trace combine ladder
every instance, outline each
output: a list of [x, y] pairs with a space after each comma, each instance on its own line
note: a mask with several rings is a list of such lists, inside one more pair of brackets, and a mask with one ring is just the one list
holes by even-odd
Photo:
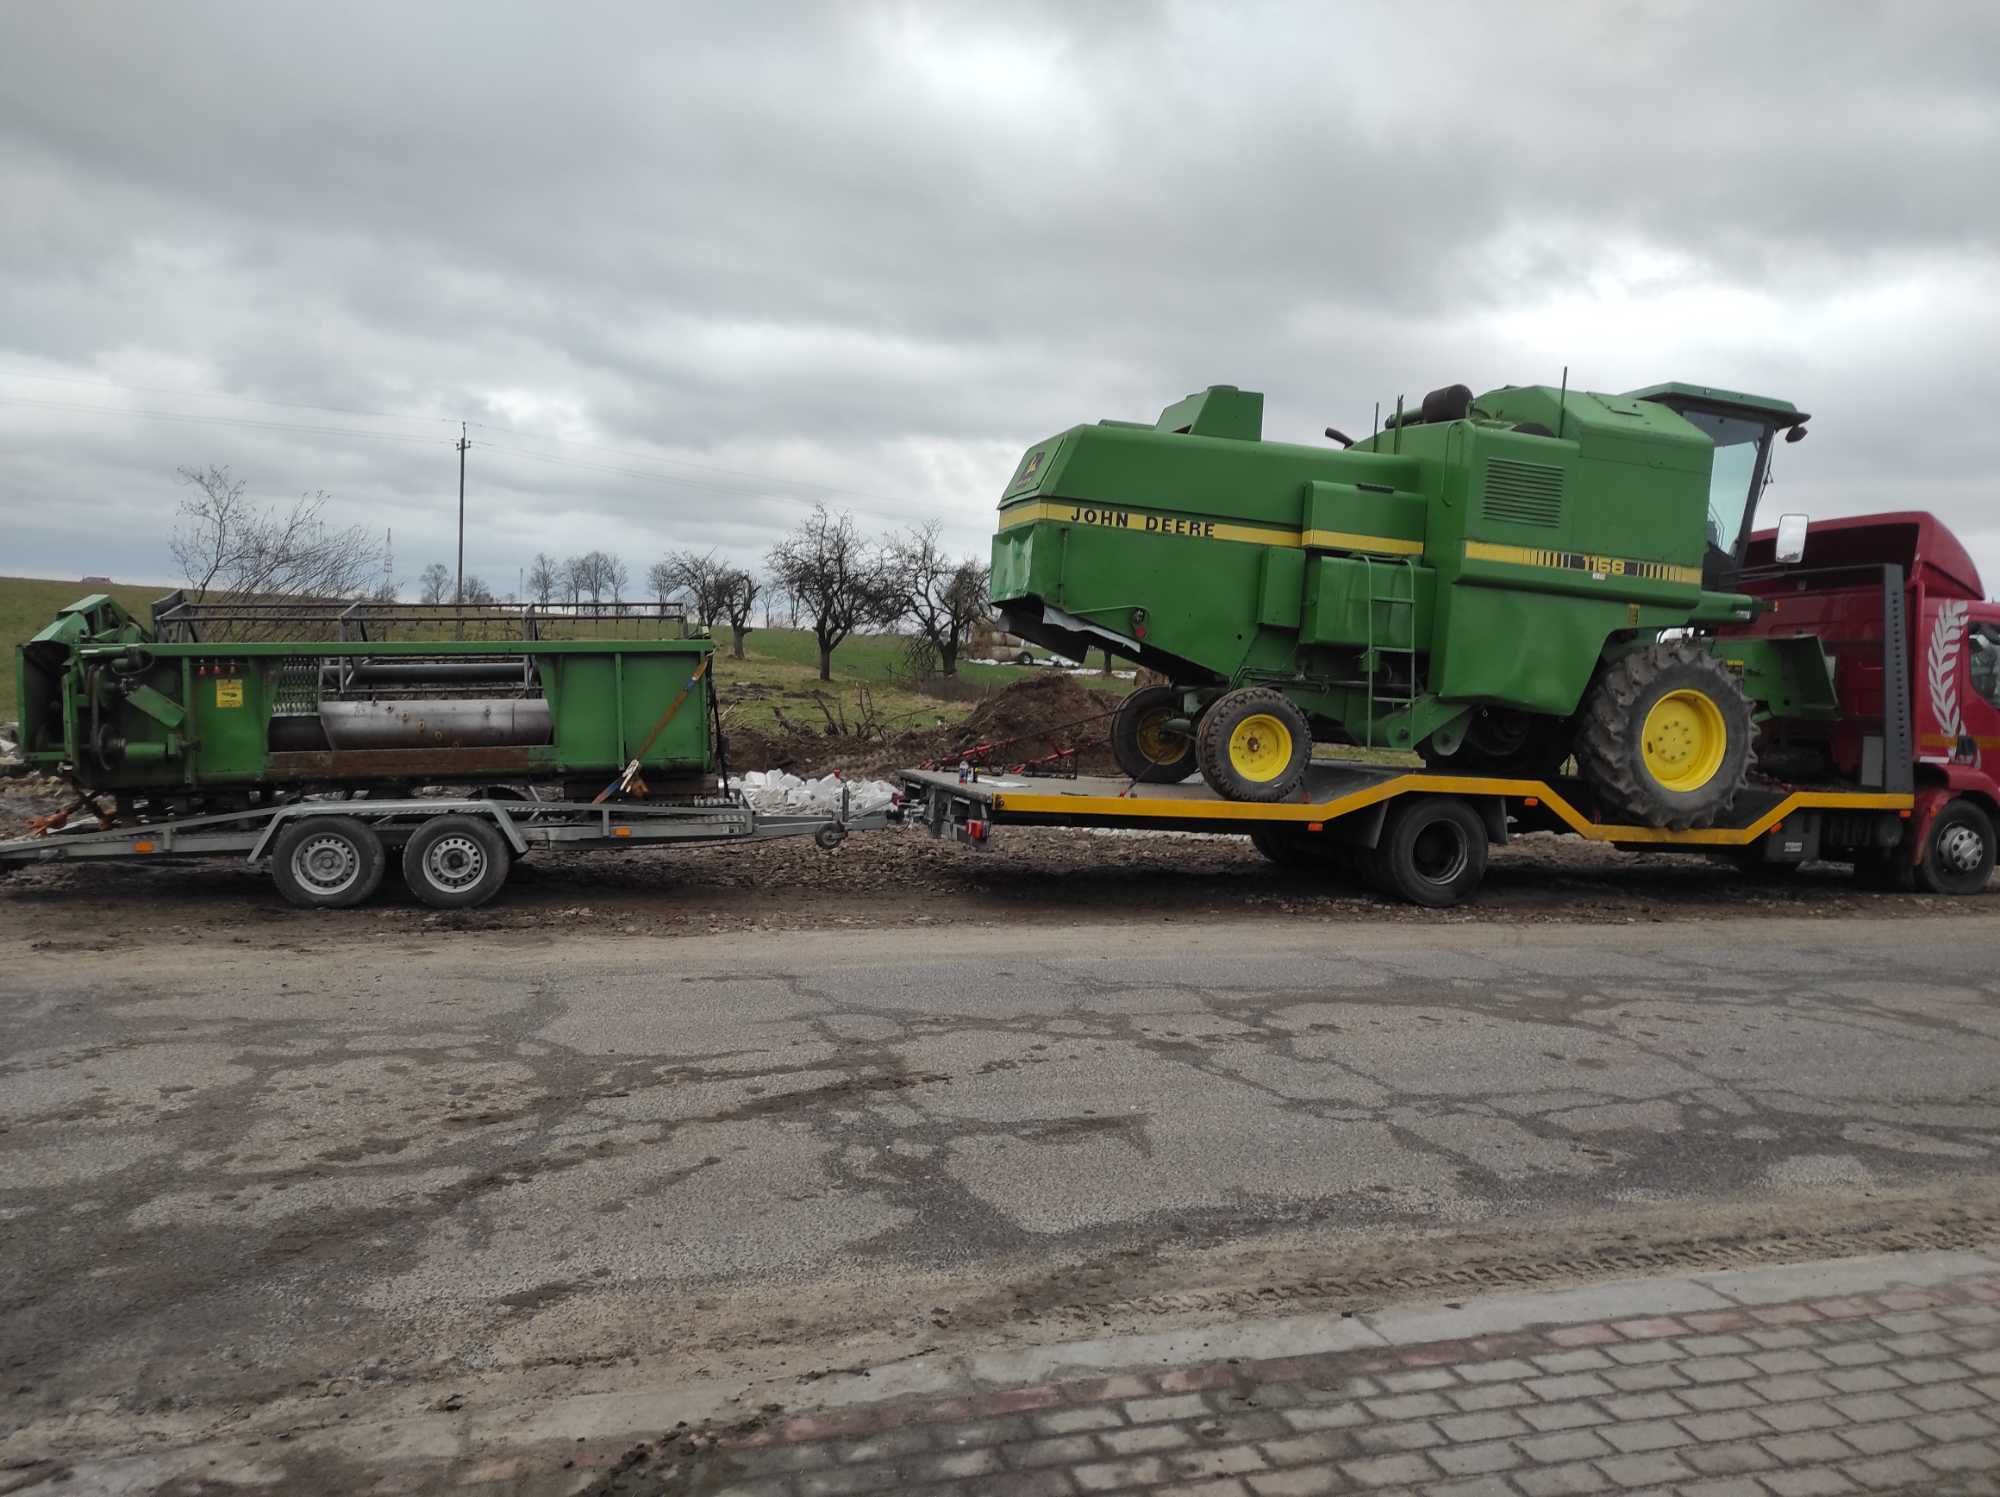
[[[1366, 610], [1364, 668], [1370, 703], [1364, 746], [1374, 748], [1374, 728], [1380, 706], [1408, 713], [1416, 702], [1415, 637], [1417, 567], [1409, 557], [1387, 560], [1357, 553], [1364, 566]], [[1381, 688], [1383, 656], [1404, 657], [1406, 685], [1400, 694]], [[1399, 636], [1394, 624], [1396, 608], [1408, 609], [1406, 626], [1400, 633], [1408, 644], [1391, 643]], [[1378, 604], [1385, 610], [1382, 632], [1388, 640], [1377, 643]]]

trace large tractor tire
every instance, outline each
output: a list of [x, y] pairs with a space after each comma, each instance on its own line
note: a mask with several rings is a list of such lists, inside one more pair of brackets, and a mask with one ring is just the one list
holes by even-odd
[[1572, 728], [1568, 720], [1490, 706], [1474, 712], [1458, 748], [1449, 755], [1439, 752], [1428, 738], [1417, 749], [1428, 767], [1444, 771], [1476, 772], [1530, 778], [1544, 778], [1556, 774], [1571, 755]]
[[1281, 692], [1267, 688], [1241, 688], [1225, 694], [1204, 712], [1195, 731], [1197, 754], [1203, 780], [1223, 798], [1248, 802], [1273, 802], [1285, 799], [1298, 787], [1310, 762], [1312, 741], [1306, 716]]
[[1603, 669], [1586, 698], [1575, 748], [1579, 771], [1593, 789], [1607, 818], [1675, 830], [1710, 826], [1725, 813], [1744, 784], [1753, 760], [1752, 704], [1722, 664], [1711, 655], [1684, 641], [1663, 642], [1627, 655]]
[[1111, 747], [1115, 762], [1126, 777], [1138, 783], [1178, 783], [1194, 773], [1198, 762], [1192, 728], [1171, 726], [1177, 721], [1186, 722], [1182, 693], [1168, 686], [1147, 686], [1128, 694], [1114, 716], [1111, 729]]

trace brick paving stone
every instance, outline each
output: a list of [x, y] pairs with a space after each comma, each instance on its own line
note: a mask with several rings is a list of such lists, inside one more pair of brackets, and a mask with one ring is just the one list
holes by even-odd
[[1421, 1450], [1443, 1443], [1445, 1438], [1434, 1425], [1426, 1420], [1355, 1430], [1352, 1435], [1357, 1451], [1369, 1453]]
[[1001, 1459], [1008, 1467], [1031, 1468], [1060, 1464], [1064, 1465], [1093, 1460], [1099, 1456], [1099, 1448], [1090, 1435], [1073, 1435], [1032, 1441], [1000, 1448]]
[[1928, 1412], [1940, 1412], [1978, 1406], [1987, 1402], [1985, 1395], [1970, 1383], [1938, 1383], [1908, 1388], [1902, 1396], [1911, 1403]]
[[1606, 1381], [1621, 1392], [1638, 1392], [1686, 1385], [1687, 1381], [1670, 1362], [1634, 1367], [1613, 1369], [1602, 1374]]
[[1506, 1408], [1533, 1403], [1533, 1396], [1517, 1383], [1496, 1383], [1487, 1386], [1453, 1390], [1446, 1395], [1461, 1411], [1472, 1412]]
[[1919, 1460], [1939, 1471], [1960, 1472], [2000, 1469], [2000, 1451], [1986, 1441], [1920, 1448], [1915, 1452]]
[[1607, 1347], [1606, 1354], [1623, 1365], [1632, 1366], [1671, 1361], [1678, 1356], [1677, 1348], [1672, 1341], [1647, 1341]]
[[1665, 1419], [1634, 1423], [1606, 1425], [1595, 1431], [1622, 1453], [1638, 1453], [1681, 1446], [1688, 1443], [1688, 1434], [1674, 1422]]
[[1844, 1441], [1866, 1454], [1884, 1454], [1910, 1450], [1924, 1443], [1924, 1436], [1912, 1426], [1902, 1421], [1884, 1421], [1877, 1423], [1842, 1428], [1841, 1435]]
[[1429, 1391], [1454, 1385], [1459, 1381], [1454, 1372], [1441, 1368], [1425, 1368], [1381, 1375], [1380, 1381], [1384, 1391], [1396, 1394]]
[[1678, 1453], [1691, 1467], [1709, 1476], [1740, 1475], [1771, 1469], [1777, 1461], [1759, 1444], [1749, 1440], [1727, 1444], [1690, 1446], [1682, 1448]]
[[1782, 1402], [1795, 1399], [1826, 1398], [1837, 1390], [1815, 1374], [1802, 1373], [1765, 1378], [1754, 1378], [1746, 1385], [1767, 1402]]
[[1617, 1365], [1604, 1353], [1592, 1348], [1579, 1349], [1535, 1356], [1530, 1359], [1544, 1372], [1551, 1375], [1603, 1370]]
[[1957, 1363], [1938, 1359], [1899, 1361], [1891, 1364], [1891, 1369], [1907, 1381], [1913, 1383], [1926, 1383], [1964, 1378], [1968, 1375], [1964, 1367]]
[[1849, 1462], [1840, 1468], [1843, 1473], [1863, 1488], [1870, 1490], [1902, 1489], [1906, 1490], [1917, 1489], [1934, 1480], [1935, 1472], [1908, 1455], [1893, 1455]]
[[1239, 1445], [1177, 1454], [1168, 1457], [1168, 1464], [1182, 1479], [1239, 1474], [1268, 1469], [1270, 1464], [1256, 1448], [1246, 1445]]
[[1147, 1456], [1123, 1461], [1094, 1463], [1073, 1468], [1069, 1475], [1084, 1492], [1114, 1491], [1120, 1488], [1165, 1481], [1169, 1473], [1161, 1457]]
[[1907, 1386], [1891, 1372], [1879, 1367], [1838, 1367], [1820, 1374], [1828, 1384], [1844, 1393], [1850, 1394], [1899, 1389]]
[[1344, 1476], [1331, 1468], [1314, 1468], [1252, 1475], [1246, 1479], [1251, 1490], [1259, 1497], [1323, 1497], [1352, 1490]]
[[1444, 1446], [1428, 1453], [1431, 1459], [1448, 1473], [1455, 1475], [1490, 1474], [1509, 1470], [1521, 1465], [1525, 1458], [1511, 1442], [1503, 1440], [1472, 1444]]
[[1531, 1460], [1546, 1464], [1585, 1460], [1612, 1453], [1612, 1448], [1594, 1432], [1586, 1429], [1577, 1429], [1518, 1439], [1515, 1443], [1518, 1449]]
[[1954, 1412], [1914, 1418], [1909, 1422], [1929, 1438], [1943, 1443], [1988, 1438], [2000, 1430], [2000, 1424], [1976, 1412], [1967, 1409]]
[[1813, 1330], [1805, 1327], [1756, 1328], [1746, 1332], [1747, 1339], [1760, 1348], [1766, 1350], [1779, 1350], [1805, 1347], [1809, 1348], [1818, 1345]]
[[1892, 1354], [1877, 1344], [1863, 1341], [1821, 1347], [1821, 1354], [1826, 1360], [1839, 1366], [1859, 1366], [1892, 1360]]
[[1842, 1423], [1841, 1417], [1829, 1404], [1819, 1401], [1801, 1401], [1799, 1402], [1764, 1406], [1756, 1410], [1756, 1416], [1779, 1432], [1790, 1433], [1836, 1426]]
[[1756, 1349], [1755, 1344], [1742, 1336], [1734, 1334], [1713, 1334], [1680, 1338], [1676, 1344], [1681, 1355], [1692, 1358], [1732, 1354], [1750, 1353]]
[[1140, 1424], [1199, 1417], [1210, 1412], [1209, 1404], [1198, 1394], [1180, 1395], [1127, 1401], [1123, 1406], [1123, 1411], [1129, 1423]]
[[1028, 1472], [1016, 1472], [980, 1478], [973, 1488], [983, 1497], [1073, 1497], [1077, 1489], [1064, 1471], [1051, 1468]]
[[1343, 1463], [1343, 1469], [1352, 1481], [1365, 1488], [1380, 1488], [1427, 1481], [1435, 1477], [1438, 1469], [1421, 1454], [1408, 1453], [1377, 1456]]
[[1825, 1371], [1830, 1365], [1813, 1351], [1795, 1348], [1784, 1350], [1754, 1353], [1747, 1359], [1762, 1372], [1771, 1375]]
[[1940, 1333], [1929, 1332], [1893, 1337], [1881, 1340], [1880, 1344], [1898, 1357], [1914, 1357], [1955, 1356], [1961, 1349], [1955, 1341]]
[[1378, 1418], [1392, 1420], [1427, 1417], [1449, 1414], [1456, 1411], [1453, 1405], [1437, 1393], [1426, 1392], [1366, 1400], [1365, 1407]]
[[1365, 1422], [1367, 1414], [1357, 1402], [1344, 1402], [1335, 1404], [1316, 1406], [1305, 1406], [1281, 1411], [1279, 1417], [1289, 1429], [1306, 1432], [1345, 1428]]
[[1449, 1442], [1467, 1443], [1532, 1433], [1532, 1427], [1517, 1416], [1503, 1411], [1459, 1415], [1438, 1419], [1437, 1427]]
[[1752, 1378], [1757, 1375], [1757, 1368], [1738, 1356], [1720, 1356], [1683, 1361], [1677, 1365], [1686, 1378], [1695, 1383], [1712, 1383]]
[[1152, 1489], [1152, 1497], [1248, 1497], [1248, 1490], [1241, 1481], [1233, 1477], [1228, 1477], [1190, 1483], [1176, 1483]]
[[1673, 1396], [1692, 1409], [1706, 1411], [1762, 1406], [1764, 1400], [1745, 1383], [1725, 1383], [1676, 1390]]
[[1769, 1433], [1768, 1427], [1757, 1417], [1745, 1411], [1726, 1411], [1685, 1417], [1678, 1424], [1692, 1439], [1706, 1443], [1718, 1443], [1762, 1436]]
[[1356, 1450], [1351, 1436], [1344, 1432], [1322, 1432], [1314, 1434], [1264, 1442], [1260, 1449], [1270, 1463], [1281, 1466], [1311, 1463], [1318, 1464], [1353, 1456]]
[[[1460, 1376], [1469, 1382], [1482, 1383], [1519, 1380], [1537, 1376], [1540, 1371], [1531, 1363], [1516, 1358], [1467, 1365], [1457, 1369]], [[1990, 1370], [2000, 1371], [1999, 1367]]]
[[[1127, 1456], [1181, 1449], [1193, 1443], [1189, 1434], [1176, 1426], [1163, 1424], [1123, 1429], [1102, 1431], [1094, 1439], [1104, 1453], [1115, 1456]], [[1087, 1446], [1092, 1444], [1092, 1437], [1078, 1436], [1065, 1441], [1043, 1442], [1049, 1445], [1079, 1442]], [[1087, 1459], [1097, 1454], [1096, 1450], [1087, 1450], [1066, 1459], [1076, 1460]]]
[[1524, 1384], [1537, 1398], [1550, 1403], [1564, 1402], [1575, 1399], [1613, 1393], [1615, 1389], [1596, 1373], [1585, 1372], [1560, 1376], [1529, 1378]]
[[1744, 1477], [1727, 1477], [1686, 1484], [1677, 1489], [1678, 1497], [1770, 1497], [1769, 1491], [1753, 1479]]
[[1698, 1473], [1671, 1452], [1658, 1451], [1649, 1453], [1625, 1455], [1601, 1459], [1596, 1463], [1599, 1469], [1615, 1483], [1628, 1488], [1660, 1484], [1693, 1477]]
[[1930, 1310], [1895, 1312], [1877, 1317], [1875, 1323], [1882, 1329], [1897, 1335], [1943, 1329], [1948, 1323], [1943, 1316]]
[[1816, 1432], [1766, 1438], [1761, 1444], [1782, 1464], [1788, 1466], [1842, 1460], [1848, 1456], [1850, 1448], [1834, 1436], [1823, 1432]]
[[1058, 1410], [1048, 1413], [1031, 1416], [1030, 1424], [1043, 1435], [1060, 1435], [1122, 1426], [1124, 1420], [1115, 1407], [1102, 1406]]
[[1882, 1419], [1910, 1417], [1920, 1412], [1920, 1408], [1893, 1392], [1879, 1391], [1832, 1399], [1829, 1405], [1844, 1419], [1851, 1422], [1868, 1422]]
[[1554, 1405], [1524, 1406], [1518, 1410], [1518, 1416], [1541, 1432], [1554, 1432], [1568, 1429], [1608, 1423], [1615, 1417], [1593, 1403], [1580, 1401], [1574, 1403]]
[[1676, 1417], [1687, 1412], [1687, 1406], [1678, 1394], [1662, 1391], [1616, 1396], [1598, 1400], [1600, 1407], [1612, 1418], [1621, 1421]]
[[1526, 1497], [1583, 1497], [1612, 1489], [1611, 1481], [1591, 1464], [1582, 1462], [1514, 1473], [1510, 1478]]
[[1765, 1473], [1760, 1479], [1778, 1497], [1834, 1497], [1857, 1490], [1854, 1484], [1839, 1472], [1825, 1468]]

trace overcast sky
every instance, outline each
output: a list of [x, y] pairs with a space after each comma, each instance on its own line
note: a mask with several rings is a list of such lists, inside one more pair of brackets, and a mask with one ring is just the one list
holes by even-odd
[[639, 574], [669, 546], [715, 546], [748, 563], [817, 499], [880, 529], [940, 517], [959, 548], [983, 554], [998, 493], [1029, 441], [1082, 419], [1139, 418], [1209, 382], [1267, 391], [1266, 435], [1312, 441], [1326, 424], [1367, 429], [1373, 402], [1446, 384], [1571, 383], [1605, 391], [1679, 378], [1782, 396], [1815, 413], [1811, 441], [1781, 451], [1765, 512], [1933, 508], [1964, 534], [1991, 579], [2000, 564], [2000, 7], [1989, 3], [1200, 5], [904, 5], [114, 4], [68, 0], [0, 9], [0, 572], [167, 582], [176, 466], [224, 463], [271, 501], [324, 488], [340, 521], [390, 528], [404, 580], [453, 549], [458, 420], [471, 422], [467, 567], [507, 592], [534, 551], [614, 550]]

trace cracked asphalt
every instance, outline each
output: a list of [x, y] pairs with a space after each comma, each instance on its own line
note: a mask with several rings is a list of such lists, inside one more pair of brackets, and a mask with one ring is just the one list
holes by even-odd
[[0, 943], [0, 1440], [115, 1441], [219, 1427], [279, 1398], [336, 1397], [530, 1371], [550, 1381], [801, 1369], [808, 1329], [918, 1339], [1114, 1302], [1159, 1263], [1244, 1244], [1359, 1244], [1434, 1259], [1440, 1230], [1509, 1230], [1525, 1249], [1554, 1253], [1585, 1224], [1694, 1221], [1722, 1208], [1766, 1224], [1892, 1198], [1913, 1215], [1990, 1195], [2000, 1138], [2000, 950], [1992, 918], [1427, 927], [1149, 918], [1108, 926], [649, 939], [404, 933], [330, 949], [285, 952], [193, 941], [96, 952], [34, 952], [27, 929]]

